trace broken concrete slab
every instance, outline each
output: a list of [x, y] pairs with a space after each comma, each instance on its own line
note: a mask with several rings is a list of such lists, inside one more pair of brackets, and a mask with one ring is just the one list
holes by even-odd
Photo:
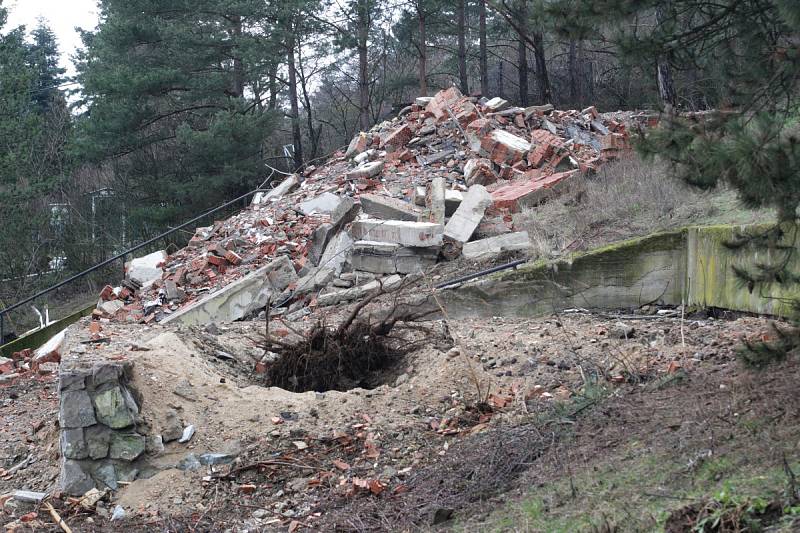
[[323, 214], [331, 214], [338, 208], [343, 199], [337, 195], [329, 192], [324, 193], [300, 204], [298, 208], [303, 214], [310, 215], [314, 213]]
[[444, 237], [447, 241], [462, 244], [468, 241], [483, 218], [485, 211], [492, 203], [492, 195], [481, 185], [473, 185], [467, 192], [458, 208], [446, 225], [444, 231]]
[[494, 97], [487, 101], [484, 106], [488, 112], [498, 112], [503, 110], [509, 107], [509, 102], [502, 98], [498, 97]]
[[399, 244], [404, 246], [419, 247], [435, 247], [441, 245], [444, 228], [442, 224], [426, 222], [417, 222], [392, 220], [384, 221], [366, 219], [355, 221], [350, 231], [355, 239]]
[[295, 295], [302, 295], [314, 292], [326, 286], [335, 278], [334, 268], [327, 268], [321, 267], [313, 270], [309, 273], [298, 280], [294, 292]]
[[274, 260], [264, 267], [264, 271], [270, 283], [275, 290], [280, 292], [286, 289], [291, 283], [296, 282], [298, 278], [291, 260], [288, 256], [284, 255]]
[[348, 258], [348, 254], [353, 242], [353, 238], [346, 231], [341, 231], [334, 237], [330, 241], [319, 263], [319, 268], [330, 269], [338, 276], [341, 272]]
[[323, 223], [314, 230], [311, 240], [311, 245], [309, 248], [308, 258], [314, 266], [319, 265], [320, 260], [324, 252], [333, 233], [334, 228], [333, 224], [327, 223]]
[[416, 211], [410, 203], [392, 197], [375, 194], [361, 194], [360, 199], [362, 209], [367, 215], [385, 220], [419, 221], [420, 213]]
[[356, 241], [353, 246], [350, 262], [355, 270], [381, 274], [391, 274], [398, 273], [405, 274], [423, 271], [437, 262], [438, 248], [416, 248], [406, 247], [393, 243], [366, 241]]
[[142, 257], [136, 258], [129, 262], [126, 267], [127, 277], [142, 286], [148, 285], [157, 279], [160, 279], [163, 273], [163, 265], [167, 259], [167, 253], [163, 250], [161, 250]]
[[260, 192], [255, 194], [252, 203], [254, 205], [258, 205], [276, 201], [298, 186], [300, 182], [299, 178], [295, 175], [291, 175], [287, 177], [279, 184], [269, 191], [264, 193]]
[[242, 318], [255, 310], [266, 306], [269, 299], [276, 291], [267, 277], [268, 272], [273, 268], [271, 263], [227, 285], [161, 320], [161, 324], [174, 323], [189, 325], [204, 325], [210, 323], [231, 322]]
[[348, 196], [342, 196], [337, 206], [330, 214], [330, 222], [333, 226], [335, 231], [337, 231], [344, 225], [352, 222], [360, 211], [360, 206], [356, 203], [354, 199]]
[[426, 199], [426, 204], [430, 214], [430, 221], [439, 224], [444, 224], [446, 215], [445, 196], [445, 179], [442, 177], [437, 177], [431, 181]]
[[492, 257], [504, 252], [525, 250], [531, 247], [530, 240], [527, 231], [521, 231], [469, 242], [464, 244], [462, 250], [463, 256], [468, 259], [475, 259]]

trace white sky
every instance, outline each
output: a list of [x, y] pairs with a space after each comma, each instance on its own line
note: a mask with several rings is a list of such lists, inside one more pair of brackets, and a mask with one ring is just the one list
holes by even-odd
[[63, 67], [68, 69], [67, 74], [72, 76], [75, 72], [72, 64], [71, 57], [75, 50], [81, 46], [79, 34], [75, 31], [75, 27], [90, 30], [96, 26], [98, 17], [97, 0], [0, 0], [0, 4], [8, 10], [8, 22], [3, 31], [21, 25], [25, 25], [28, 32], [36, 26], [38, 17], [43, 17], [56, 35], [61, 53], [61, 63]]

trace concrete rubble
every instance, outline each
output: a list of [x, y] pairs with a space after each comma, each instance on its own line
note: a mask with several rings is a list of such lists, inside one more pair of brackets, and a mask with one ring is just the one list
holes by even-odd
[[[510, 213], [541, 203], [577, 174], [590, 172], [628, 148], [628, 129], [634, 124], [646, 123], [650, 117], [619, 113], [601, 114], [595, 109], [560, 111], [550, 106], [514, 107], [501, 98], [479, 99], [462, 95], [456, 88], [448, 88], [431, 97], [419, 97], [399, 115], [355, 136], [345, 151], [336, 154], [325, 164], [285, 178], [270, 191], [256, 194], [249, 208], [232, 217], [198, 229], [185, 248], [168, 255], [163, 250], [131, 261], [122, 285], [104, 288], [94, 317], [126, 322], [200, 324], [212, 320], [224, 322], [254, 316], [267, 305], [291, 308], [292, 317], [302, 317], [334, 298], [322, 298], [327, 293], [352, 289], [342, 277], [357, 271], [379, 276], [403, 275], [426, 270], [437, 262], [457, 260], [490, 260], [504, 252], [524, 253], [530, 247], [526, 234], [510, 226]], [[267, 268], [280, 262], [280, 274]]]

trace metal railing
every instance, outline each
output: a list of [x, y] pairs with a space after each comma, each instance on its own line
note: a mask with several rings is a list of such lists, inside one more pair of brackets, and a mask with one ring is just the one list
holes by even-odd
[[5, 317], [11, 312], [37, 299], [76, 281], [91, 273], [120, 260], [125, 263], [127, 256], [160, 240], [165, 239], [174, 233], [194, 224], [206, 217], [246, 199], [252, 195], [261, 192], [266, 192], [270, 190], [261, 187], [214, 208], [175, 227], [135, 246], [113, 256], [77, 274], [71, 276], [54, 285], [10, 306], [0, 309], [0, 346], [4, 345], [5, 334], [4, 329]]

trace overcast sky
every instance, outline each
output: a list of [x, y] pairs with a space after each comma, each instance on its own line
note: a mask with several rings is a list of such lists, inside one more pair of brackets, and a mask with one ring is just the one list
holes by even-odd
[[29, 31], [35, 26], [38, 17], [43, 17], [56, 35], [58, 40], [62, 66], [68, 69], [68, 74], [73, 75], [74, 71], [70, 58], [76, 49], [81, 46], [80, 38], [74, 27], [93, 29], [97, 23], [97, 9], [96, 0], [5, 0], [0, 3], [9, 10], [8, 22], [4, 30], [21, 25], [25, 25]]

